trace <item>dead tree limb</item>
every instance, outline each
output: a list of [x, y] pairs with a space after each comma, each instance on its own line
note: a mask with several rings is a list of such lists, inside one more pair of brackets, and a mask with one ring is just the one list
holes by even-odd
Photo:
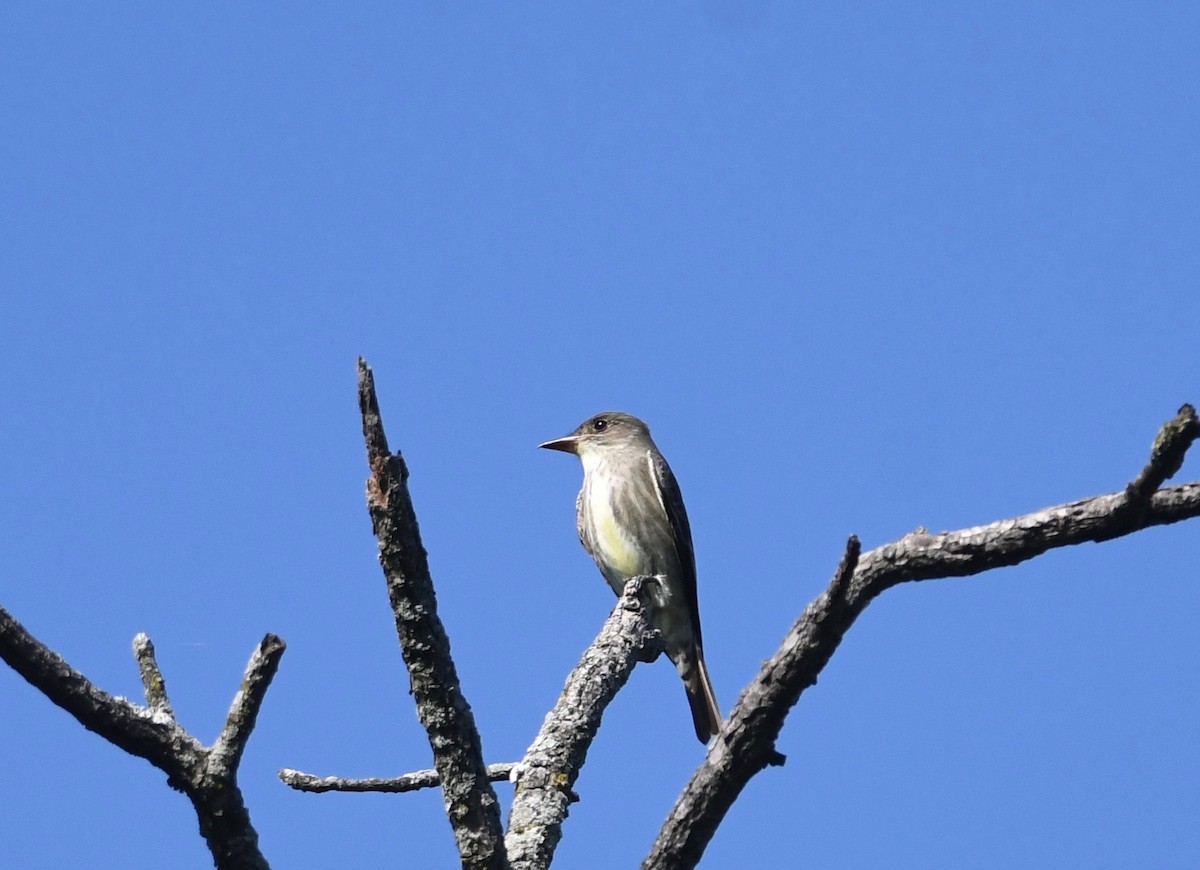
[[446, 633], [439, 618], [433, 584], [407, 484], [408, 470], [400, 453], [390, 453], [382, 422], [371, 369], [360, 357], [358, 364], [358, 394], [370, 476], [367, 482], [367, 504], [379, 545], [379, 557], [385, 576], [398, 636], [419, 718], [428, 735], [447, 812], [464, 868], [503, 868], [507, 866], [499, 807], [483, 758], [481, 739], [469, 706], [461, 690]]
[[0, 657], [53, 702], [75, 717], [84, 727], [131, 754], [142, 757], [167, 774], [169, 784], [189, 797], [197, 814], [200, 828], [218, 870], [264, 870], [269, 866], [258, 847], [258, 838], [237, 783], [237, 767], [269, 684], [277, 670], [286, 645], [276, 635], [267, 634], [249, 659], [241, 686], [230, 707], [220, 738], [207, 748], [175, 721], [149, 638], [140, 633], [133, 643], [149, 705], [144, 707], [101, 690], [33, 636], [5, 610], [0, 607]]
[[543, 870], [550, 865], [570, 803], [578, 799], [572, 789], [586, 758], [587, 751], [600, 726], [603, 711], [627, 681], [637, 661], [652, 660], [661, 650], [661, 641], [648, 616], [647, 602], [643, 598], [643, 577], [634, 577], [627, 583], [621, 598], [599, 633], [569, 676], [559, 698], [515, 772], [516, 790], [510, 812], [506, 843], [512, 870]]
[[[370, 778], [347, 778], [331, 776], [323, 777], [285, 767], [278, 772], [281, 782], [296, 790], [313, 793], [338, 792], [349, 792], [402, 793], [440, 786], [440, 779], [436, 770], [430, 769], [411, 772], [394, 777]], [[518, 764], [510, 762], [487, 765], [488, 780], [492, 782], [508, 781]]]
[[[900, 583], [971, 575], [1022, 562], [1055, 548], [1091, 541], [1100, 542], [1148, 528], [1200, 516], [1200, 481], [1159, 490], [1162, 483], [1179, 470], [1188, 447], [1200, 436], [1200, 425], [1193, 407], [1187, 404], [1158, 433], [1149, 463], [1122, 492], [1094, 497], [963, 530], [933, 534], [919, 530], [861, 556], [849, 576], [841, 568], [828, 588], [809, 605], [739, 698], [722, 733], [677, 800], [642, 866], [644, 870], [679, 870], [695, 867], [718, 825], [750, 779], [767, 766], [783, 762], [774, 745], [787, 714], [805, 690], [813, 684], [855, 620], [878, 594]], [[850, 561], [857, 542], [852, 538], [842, 568]]]

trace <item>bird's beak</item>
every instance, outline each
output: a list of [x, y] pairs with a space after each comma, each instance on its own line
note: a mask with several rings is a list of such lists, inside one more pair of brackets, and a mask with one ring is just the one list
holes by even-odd
[[571, 453], [577, 453], [578, 436], [573, 435], [569, 435], [563, 437], [547, 441], [538, 445], [541, 448], [556, 450]]

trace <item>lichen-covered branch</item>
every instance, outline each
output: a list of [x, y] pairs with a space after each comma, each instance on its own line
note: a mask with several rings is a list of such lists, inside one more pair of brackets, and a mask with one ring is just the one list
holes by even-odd
[[138, 633], [133, 640], [133, 651], [138, 664], [147, 704], [152, 711], [159, 712], [173, 720], [175, 715], [167, 694], [165, 680], [158, 665], [153, 644], [146, 633]]
[[1186, 403], [1179, 410], [1175, 418], [1162, 426], [1152, 446], [1151, 456], [1146, 466], [1126, 487], [1126, 494], [1131, 502], [1144, 502], [1161, 487], [1164, 482], [1174, 476], [1181, 468], [1187, 451], [1200, 434], [1200, 422], [1192, 405]]
[[408, 470], [400, 453], [390, 453], [382, 422], [371, 370], [361, 358], [358, 362], [358, 393], [370, 475], [367, 485], [367, 503], [379, 546], [379, 559], [384, 572], [398, 636], [419, 718], [429, 737], [447, 811], [464, 868], [503, 868], [507, 866], [499, 806], [484, 763], [481, 741], [470, 707], [462, 693], [444, 628], [438, 616], [436, 597], [407, 484]]
[[679, 870], [695, 867], [715, 830], [748, 781], [765, 766], [782, 761], [774, 746], [786, 716], [803, 691], [813, 684], [855, 620], [878, 594], [903, 582], [967, 576], [1031, 559], [1053, 548], [1091, 541], [1103, 541], [1153, 526], [1168, 524], [1200, 516], [1200, 482], [1156, 489], [1181, 467], [1184, 454], [1200, 433], [1194, 408], [1187, 405], [1159, 431], [1148, 466], [1121, 492], [1085, 499], [973, 528], [935, 534], [920, 530], [861, 555], [849, 578], [840, 569], [829, 588], [809, 604], [776, 651], [739, 698], [719, 739], [680, 795], [643, 864], [643, 870]]
[[221, 733], [210, 749], [209, 767], [232, 779], [235, 775], [249, 737], [255, 725], [267, 690], [276, 671], [285, 648], [283, 641], [273, 634], [268, 634], [252, 654], [245, 670], [242, 683], [231, 704]]
[[[428, 769], [407, 773], [396, 777], [378, 778], [347, 778], [330, 776], [324, 777], [287, 768], [279, 770], [279, 779], [290, 787], [299, 791], [315, 793], [334, 792], [353, 792], [402, 793], [440, 786], [440, 779], [436, 770]], [[487, 765], [487, 775], [490, 782], [508, 781], [517, 764], [510, 762]]]
[[650, 659], [661, 650], [661, 640], [650, 621], [643, 595], [643, 578], [635, 577], [627, 583], [623, 594], [598, 635], [568, 677], [558, 702], [546, 717], [539, 732], [516, 771], [516, 790], [510, 812], [506, 844], [512, 870], [542, 870], [550, 865], [570, 803], [577, 799], [572, 789], [585, 760], [587, 751], [599, 728], [603, 711], [628, 679], [637, 662]]
[[71, 714], [86, 728], [131, 754], [144, 758], [167, 774], [169, 784], [189, 797], [197, 814], [201, 830], [218, 870], [264, 870], [269, 866], [258, 848], [258, 839], [236, 781], [237, 763], [254, 724], [254, 716], [284, 651], [283, 641], [268, 634], [250, 660], [240, 693], [233, 707], [243, 710], [237, 728], [226, 727], [225, 748], [218, 752], [202, 744], [174, 721], [150, 640], [141, 633], [133, 645], [150, 706], [144, 707], [104, 692], [28, 632], [16, 619], [0, 606], [0, 657], [51, 701]]

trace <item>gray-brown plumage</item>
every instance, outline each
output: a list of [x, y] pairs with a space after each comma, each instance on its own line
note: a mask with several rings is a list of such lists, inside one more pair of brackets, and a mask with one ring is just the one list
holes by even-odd
[[543, 443], [539, 446], [577, 454], [584, 467], [584, 481], [577, 499], [577, 529], [581, 542], [618, 596], [631, 576], [658, 575], [658, 591], [653, 610], [654, 622], [664, 641], [666, 651], [683, 679], [698, 737], [703, 743], [719, 733], [722, 719], [705, 665], [698, 608], [695, 561], [688, 518], [675, 476], [652, 440], [645, 422], [622, 412], [604, 412], [587, 420], [568, 436]]

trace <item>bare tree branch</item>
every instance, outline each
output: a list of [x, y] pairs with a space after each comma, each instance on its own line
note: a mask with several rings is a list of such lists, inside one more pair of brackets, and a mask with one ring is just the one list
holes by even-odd
[[[574, 793], [573, 788], [606, 708], [639, 661], [652, 661], [661, 651], [661, 641], [648, 618], [644, 576], [631, 579], [601, 631], [568, 678], [560, 697], [520, 764], [484, 765], [479, 733], [458, 682], [407, 485], [408, 471], [401, 455], [388, 450], [370, 368], [360, 358], [358, 387], [369, 467], [367, 498], [400, 642], [418, 712], [433, 749], [435, 768], [386, 779], [322, 778], [285, 768], [279, 778], [296, 790], [401, 792], [440, 786], [464, 868], [543, 870], [551, 864]], [[766, 766], [785, 763], [774, 746], [788, 712], [823, 669], [858, 616], [881, 592], [903, 582], [966, 576], [1027, 560], [1054, 548], [1115, 537], [1200, 516], [1200, 482], [1159, 489], [1181, 466], [1200, 429], [1194, 407], [1186, 405], [1157, 434], [1147, 466], [1122, 490], [959, 531], [931, 534], [923, 528], [862, 555], [858, 539], [852, 535], [829, 587], [811, 602], [735, 705], [728, 721], [672, 810], [642, 868], [694, 868], [723, 817], [750, 779]], [[217, 868], [267, 868], [236, 779], [240, 760], [286, 646], [269, 633], [252, 655], [217, 740], [208, 748], [177, 724], [150, 638], [139, 633], [133, 644], [147, 703], [144, 707], [98, 689], [0, 607], [0, 658], [87, 728], [165, 771], [170, 785], [189, 796]], [[502, 836], [496, 794], [489, 783], [507, 778], [516, 783], [507, 836]]]
[[238, 766], [266, 692], [276, 672], [286, 645], [277, 635], [267, 634], [251, 656], [241, 686], [232, 703], [221, 736], [206, 752], [206, 761], [201, 778], [184, 789], [197, 809], [202, 834], [213, 851], [216, 867], [258, 870], [268, 866], [258, 849], [257, 837], [236, 781]]
[[221, 733], [210, 749], [209, 767], [232, 779], [235, 775], [250, 734], [254, 727], [266, 693], [277, 669], [285, 647], [281, 639], [269, 633], [252, 655], [245, 670], [242, 683], [231, 704]]
[[1144, 502], [1181, 469], [1187, 450], [1200, 434], [1200, 422], [1192, 405], [1186, 404], [1179, 409], [1176, 417], [1161, 428], [1152, 446], [1150, 461], [1126, 488], [1126, 493], [1130, 501]]
[[0, 657], [51, 701], [73, 715], [82, 725], [125, 751], [143, 758], [166, 773], [170, 785], [188, 796], [197, 814], [201, 830], [218, 870], [264, 870], [269, 866], [258, 848], [258, 838], [236, 782], [237, 764], [252, 729], [257, 709], [281, 658], [285, 645], [277, 636], [267, 635], [252, 656], [238, 699], [247, 693], [253, 699], [233, 704], [241, 713], [237, 728], [226, 727], [226, 746], [220, 753], [207, 748], [174, 721], [150, 641], [143, 633], [136, 637], [134, 647], [150, 707], [142, 707], [104, 692], [33, 636], [5, 610], [0, 607]]
[[694, 867], [723, 817], [749, 780], [766, 766], [781, 759], [774, 746], [786, 716], [803, 691], [813, 684], [855, 620], [878, 594], [903, 582], [966, 576], [1028, 560], [1054, 548], [1091, 541], [1099, 542], [1147, 528], [1200, 516], [1200, 482], [1153, 491], [1180, 468], [1185, 452], [1200, 433], [1194, 409], [1187, 404], [1159, 433], [1148, 466], [1121, 492], [1086, 499], [981, 526], [933, 535], [921, 529], [862, 555], [848, 580], [841, 568], [827, 590], [810, 603], [776, 651], [739, 698], [722, 733], [679, 797], [643, 864], [643, 870], [680, 870]]
[[158, 712], [172, 719], [176, 717], [167, 695], [165, 682], [156, 659], [154, 646], [147, 634], [139, 633], [134, 637], [133, 646], [135, 658], [138, 662], [147, 704], [152, 711]]
[[651, 660], [661, 649], [661, 639], [650, 621], [642, 585], [647, 578], [635, 577], [628, 582], [620, 599], [599, 633], [569, 676], [558, 700], [517, 769], [517, 787], [510, 812], [506, 844], [512, 870], [543, 870], [550, 865], [570, 803], [578, 799], [572, 789], [585, 760], [588, 749], [599, 728], [603, 711], [627, 681], [637, 661]]
[[464, 868], [507, 868], [499, 806], [484, 763], [481, 741], [470, 707], [462, 694], [445, 629], [438, 617], [436, 597], [407, 484], [408, 470], [400, 453], [391, 454], [383, 427], [371, 369], [360, 357], [358, 361], [358, 392], [370, 474], [367, 484], [367, 502], [379, 546], [379, 557], [386, 579], [399, 640], [419, 718], [428, 735], [449, 818]]
[[[417, 771], [390, 778], [360, 778], [322, 777], [292, 769], [285, 768], [279, 771], [279, 778], [287, 785], [299, 791], [315, 793], [332, 792], [361, 792], [400, 793], [440, 786], [440, 779], [436, 770], [430, 769]], [[518, 764], [510, 762], [487, 765], [488, 780], [492, 782], [508, 781]]]

